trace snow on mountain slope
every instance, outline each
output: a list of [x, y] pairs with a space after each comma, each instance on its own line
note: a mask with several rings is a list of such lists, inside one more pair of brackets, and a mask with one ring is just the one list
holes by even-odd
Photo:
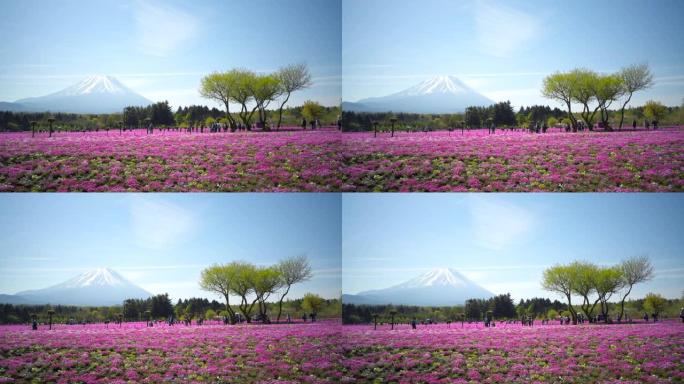
[[66, 281], [46, 288], [19, 292], [14, 295], [1, 295], [0, 300], [7, 302], [21, 302], [35, 304], [52, 304], [94, 306], [119, 304], [129, 298], [148, 298], [151, 294], [123, 277], [114, 270], [107, 268], [100, 268], [85, 272]]
[[458, 272], [455, 270], [447, 268], [439, 268], [429, 271], [406, 282], [393, 287], [399, 289], [403, 289], [415, 287], [442, 286], [467, 287], [470, 282]]
[[471, 281], [454, 269], [446, 268], [437, 268], [402, 283], [387, 288], [362, 292], [355, 295], [343, 295], [343, 302], [354, 304], [385, 304], [431, 306], [442, 306], [463, 305], [468, 298], [488, 298], [495, 295]]
[[80, 95], [94, 93], [99, 93], [120, 94], [132, 91], [119, 82], [116, 78], [109, 76], [95, 75], [97, 76], [91, 76], [86, 78], [80, 82], [61, 91], [52, 94], [53, 96], [62, 95], [66, 96], [69, 95]]
[[437, 93], [450, 93], [454, 94], [472, 92], [472, 90], [455, 77], [451, 76], [438, 76], [426, 80], [414, 86], [393, 95], [396, 96], [404, 96], [423, 95]]
[[384, 96], [364, 99], [357, 102], [343, 102], [343, 110], [357, 112], [384, 112], [431, 113], [439, 114], [444, 113], [456, 113], [463, 112], [468, 106], [487, 106], [493, 104], [493, 101], [475, 91], [453, 76], [436, 76], [399, 92]]
[[125, 278], [124, 278], [116, 272], [108, 268], [99, 268], [94, 270], [86, 272], [58, 285], [51, 287], [52, 289], [84, 287], [93, 286], [123, 286], [128, 283]]
[[0, 103], [2, 110], [41, 112], [47, 111], [56, 112], [94, 114], [120, 112], [127, 106], [145, 106], [153, 103], [151, 101], [129, 89], [114, 77], [98, 75], [88, 77], [77, 83], [62, 90], [44, 96], [21, 99], [13, 103]]

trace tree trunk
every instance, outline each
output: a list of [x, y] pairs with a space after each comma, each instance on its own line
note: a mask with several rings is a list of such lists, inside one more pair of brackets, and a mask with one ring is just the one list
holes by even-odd
[[282, 312], [282, 305], [284, 298], [289, 292], [291, 285], [288, 285], [286, 290], [284, 294], [281, 297], [279, 301], [278, 313], [277, 318], [277, 322], [279, 322]]
[[598, 298], [591, 307], [589, 311], [589, 314], [592, 315], [596, 305], [600, 302], [600, 298]]
[[230, 113], [229, 108], [229, 103], [227, 102], [225, 102], [226, 112], [226, 117], [228, 120], [231, 130], [235, 126], [235, 122], [233, 118]]
[[591, 311], [589, 307], [589, 300], [587, 296], [583, 296], [583, 303], [581, 306], [581, 308], [584, 313], [587, 317], [589, 320], [591, 314], [592, 309], [593, 310], [593, 306]]
[[235, 314], [231, 307], [230, 306], [229, 301], [229, 297], [228, 295], [224, 295], [226, 300], [226, 311], [228, 312], [230, 319], [230, 325], [235, 324]]
[[633, 286], [634, 285], [630, 285], [628, 290], [626, 294], [623, 297], [621, 301], [621, 308], [620, 313], [618, 319], [621, 322], [624, 314], [624, 305], [626, 298], [630, 293]]
[[572, 128], [572, 132], [577, 132], [577, 122], [573, 114], [572, 113], [571, 106], [571, 102], [566, 102], [568, 109], [568, 114], [569, 118], [571, 121]]
[[[621, 130], [623, 126], [624, 117], [624, 113], [626, 106], [629, 102], [631, 99], [633, 93], [630, 92], [628, 99], [626, 100], [621, 109], [621, 114], [619, 128]], [[620, 318], [621, 320], [621, 317]]]
[[288, 91], [286, 99], [284, 101], [281, 105], [279, 109], [279, 114], [278, 118], [277, 129], [279, 130], [281, 126], [282, 116], [282, 111], [285, 105], [289, 99], [291, 93], [289, 92]]
[[568, 300], [568, 308], [571, 314], [573, 325], [576, 325], [577, 323], [577, 318], [576, 313], [572, 305], [571, 300], [571, 295], [566, 295], [566, 296]]

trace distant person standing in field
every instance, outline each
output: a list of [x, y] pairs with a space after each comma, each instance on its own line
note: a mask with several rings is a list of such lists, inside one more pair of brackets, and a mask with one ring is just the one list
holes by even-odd
[[644, 122], [646, 130], [648, 130], [650, 125], [648, 120], [645, 120]]
[[[415, 316], [411, 321], [411, 325], [412, 329], [416, 329], [416, 324], [417, 322]], [[683, 310], [684, 312], [684, 309]], [[683, 318], [684, 320], [684, 317]]]
[[645, 322], [648, 322], [649, 321], [649, 317], [647, 313], [644, 313], [644, 314], [643, 318]]
[[305, 130], [307, 125], [307, 121], [306, 118], [303, 118], [301, 124], [302, 128]]
[[633, 129], [636, 129], [637, 123], [636, 119], [634, 119], [633, 122], [632, 127], [633, 125]]
[[682, 307], [680, 311], [680, 316], [679, 316], [681, 319], [683, 324], [684, 322], [684, 307]]
[[658, 122], [657, 120], [653, 120], [652, 123], [653, 130], [657, 130], [658, 126]]

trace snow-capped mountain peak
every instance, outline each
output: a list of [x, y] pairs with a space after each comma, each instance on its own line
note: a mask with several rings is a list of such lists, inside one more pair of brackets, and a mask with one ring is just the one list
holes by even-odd
[[475, 91], [453, 76], [446, 76], [442, 75], [425, 80], [409, 88], [386, 96], [366, 98], [355, 102], [343, 102], [342, 107], [344, 111], [363, 112], [390, 112], [423, 113], [438, 114], [463, 112], [468, 106], [486, 106], [491, 105], [493, 101]]
[[49, 303], [54, 304], [95, 306], [120, 304], [124, 299], [135, 298], [149, 298], [150, 293], [127, 280], [114, 270], [107, 268], [98, 268], [83, 273], [59, 284], [40, 289], [19, 292], [14, 295], [5, 295], [7, 299], [18, 300], [15, 302], [41, 304]]
[[60, 284], [55, 287], [64, 288], [88, 287], [91, 286], [122, 286], [128, 283], [128, 281], [116, 272], [108, 268], [98, 268], [93, 270], [85, 272], [75, 277]]
[[76, 84], [57, 93], [61, 95], [81, 95], [97, 93], [120, 94], [125, 93], [129, 91], [126, 87], [115, 78], [111, 76], [96, 75], [94, 76], [90, 76]]
[[343, 302], [354, 304], [384, 304], [407, 305], [422, 305], [441, 306], [462, 305], [467, 300], [473, 298], [487, 298], [493, 296], [491, 292], [471, 281], [454, 269], [448, 268], [435, 268], [404, 282], [387, 288], [361, 292], [355, 295], [343, 295]]
[[18, 100], [13, 103], [1, 103], [9, 110], [32, 112], [43, 112], [48, 111], [57, 112], [95, 114], [119, 112], [127, 106], [145, 106], [153, 103], [152, 102], [128, 88], [118, 80], [111, 76], [96, 75], [88, 77], [69, 87], [47, 95], [22, 99]]
[[453, 269], [445, 268], [436, 268], [414, 278], [396, 287], [404, 288], [438, 286], [445, 286], [464, 287], [468, 285], [468, 281], [459, 273]]
[[470, 89], [458, 79], [452, 76], [437, 76], [430, 79], [428, 79], [418, 84], [398, 93], [397, 95], [402, 95], [406, 96], [415, 95], [421, 95], [447, 93], [457, 94], [471, 91]]

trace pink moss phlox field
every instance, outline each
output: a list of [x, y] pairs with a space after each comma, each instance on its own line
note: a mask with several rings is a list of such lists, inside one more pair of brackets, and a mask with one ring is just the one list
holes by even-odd
[[353, 133], [344, 135], [344, 191], [631, 191], [684, 191], [684, 127], [672, 127], [654, 131], [616, 132], [600, 132], [531, 134], [523, 131], [498, 131], [492, 136], [485, 130], [474, 131], [434, 132], [396, 133], [393, 139], [389, 133], [383, 133], [374, 138], [372, 133]]
[[485, 328], [481, 325], [467, 324], [462, 329], [460, 323], [432, 325], [419, 325], [415, 331], [405, 324], [392, 331], [385, 325], [374, 331], [372, 326], [345, 326], [345, 338], [350, 342], [345, 348], [345, 369], [342, 382], [414, 383], [651, 383], [684, 383], [684, 325], [677, 321], [667, 321], [655, 324], [562, 326], [558, 324], [528, 327], [498, 323], [495, 328]]
[[0, 191], [335, 191], [341, 188], [339, 172], [342, 158], [339, 152], [340, 133], [333, 129], [300, 132], [242, 133], [215, 133], [157, 132], [148, 136], [144, 130], [123, 132], [57, 133], [50, 139], [43, 133], [32, 138], [30, 133], [0, 134]]
[[57, 133], [50, 139], [44, 132], [31, 139], [30, 133], [0, 133], [0, 191], [684, 191], [684, 127], [670, 127], [656, 131], [563, 133], [530, 134], [522, 131], [501, 131], [489, 136], [486, 131], [413, 133], [399, 132], [392, 139], [388, 133], [380, 133], [376, 139], [372, 133], [340, 133], [334, 130], [203, 134], [180, 132], [156, 132], [149, 136], [142, 131], [125, 132]]
[[33, 331], [27, 326], [0, 326], [0, 382], [113, 383], [209, 382], [214, 383], [320, 383], [339, 382], [342, 356], [339, 341], [341, 324], [337, 321], [324, 321], [316, 323], [281, 325], [235, 325], [172, 326], [162, 325], [149, 328], [143, 323], [124, 324], [122, 328], [111, 323], [107, 329], [104, 324], [80, 325], [58, 325], [51, 332], [43, 325], [38, 331]]
[[529, 327], [500, 323], [493, 328], [484, 328], [482, 324], [420, 325], [416, 331], [405, 324], [398, 325], [393, 332], [386, 323], [375, 330], [370, 326], [342, 326], [336, 321], [323, 321], [315, 324], [252, 325], [156, 326], [148, 329], [144, 323], [130, 323], [123, 326], [96, 324], [81, 326], [56, 325], [52, 332], [42, 325], [38, 331], [31, 331], [28, 326], [0, 326], [0, 382], [55, 382], [59, 383], [128, 382], [158, 382], [325, 383], [329, 382], [456, 383], [670, 383], [684, 382], [684, 325], [677, 321], [665, 321], [654, 324], [560, 326], [556, 324]]

